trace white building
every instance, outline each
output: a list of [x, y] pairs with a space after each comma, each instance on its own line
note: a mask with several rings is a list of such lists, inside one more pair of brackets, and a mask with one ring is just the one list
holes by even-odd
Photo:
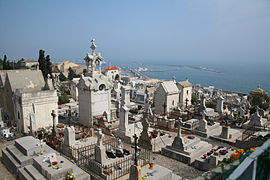
[[113, 66], [107, 66], [109, 67], [105, 67], [104, 70], [104, 74], [109, 77], [112, 81], [117, 80], [121, 80], [121, 69], [119, 67]]
[[36, 69], [39, 64], [38, 62], [34, 60], [27, 59], [22, 61], [21, 60], [21, 65], [28, 68], [32, 68]]
[[173, 108], [180, 107], [178, 106], [186, 107], [186, 102], [188, 106], [191, 105], [192, 91], [192, 85], [188, 80], [181, 82], [177, 82], [177, 83], [173, 80], [171, 81], [165, 81], [161, 82], [159, 86], [157, 88], [154, 93], [154, 97], [155, 113], [163, 113], [170, 112]]
[[[93, 121], [95, 116], [106, 116], [109, 123], [111, 119], [111, 96], [112, 82], [110, 78], [101, 72], [101, 67], [103, 59], [99, 53], [95, 53], [96, 46], [93, 39], [92, 41], [91, 47], [92, 51], [92, 54], [88, 53], [84, 60], [86, 61], [87, 72], [83, 75], [81, 77], [77, 86], [78, 88], [79, 112], [79, 123], [80, 123], [86, 126], [93, 126]], [[89, 64], [91, 65], [91, 69], [89, 71]]]
[[192, 85], [187, 79], [186, 81], [178, 82], [176, 84], [179, 90], [180, 95], [178, 96], [180, 97], [179, 102], [180, 102], [180, 106], [186, 107], [186, 105], [189, 106], [191, 105], [192, 93]]
[[[28, 71], [7, 71], [6, 76], [5, 84], [2, 90], [2, 93], [0, 93], [3, 104], [1, 103], [7, 114], [8, 119], [12, 121], [11, 124], [16, 123], [17, 127], [20, 132], [28, 133], [31, 126], [33, 130], [39, 128], [45, 128], [53, 124], [51, 113], [53, 109], [57, 113], [58, 105], [58, 99], [57, 94], [52, 84], [52, 81], [49, 77], [46, 83], [40, 70], [34, 71]], [[58, 121], [58, 116], [56, 116], [56, 124]]]
[[179, 105], [179, 90], [174, 81], [164, 81], [160, 83], [160, 84], [157, 88], [154, 94], [154, 98], [155, 112], [158, 113], [163, 113], [170, 112], [171, 110]]

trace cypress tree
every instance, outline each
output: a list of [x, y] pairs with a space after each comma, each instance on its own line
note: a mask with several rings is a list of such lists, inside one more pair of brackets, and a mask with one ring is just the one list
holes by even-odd
[[4, 55], [3, 66], [3, 70], [7, 70], [7, 59], [6, 55]]
[[50, 56], [48, 54], [46, 57], [46, 62], [45, 60], [46, 64], [46, 69], [45, 67], [46, 75], [46, 79], [48, 77], [48, 73], [52, 78], [52, 71], [51, 66], [52, 64], [50, 60]]
[[46, 76], [46, 66], [45, 55], [45, 51], [41, 49], [39, 52], [39, 59], [38, 60], [39, 64], [39, 68], [42, 72], [44, 78], [48, 78]]

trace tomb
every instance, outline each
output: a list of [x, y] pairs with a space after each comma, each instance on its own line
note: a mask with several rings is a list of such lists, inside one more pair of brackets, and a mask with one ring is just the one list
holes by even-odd
[[[161, 133], [153, 129], [149, 130], [149, 125], [146, 117], [144, 117], [143, 120], [142, 124], [143, 126], [143, 130], [139, 138], [138, 143], [139, 146], [145, 149], [152, 150], [150, 151], [156, 152], [161, 151], [162, 148], [172, 143], [173, 139], [168, 133]], [[144, 116], [146, 116], [145, 114]]]
[[64, 142], [62, 145], [62, 151], [65, 155], [70, 157], [76, 160], [79, 158], [78, 155], [79, 154], [75, 151], [81, 147], [85, 147], [90, 145], [98, 143], [97, 142], [97, 138], [93, 136], [92, 137], [88, 137], [83, 139], [76, 140], [75, 137], [75, 130], [73, 126], [69, 127], [66, 127], [64, 130]]
[[221, 131], [221, 125], [220, 127], [219, 123], [215, 122], [211, 123], [211, 124], [207, 122], [205, 118], [206, 114], [204, 110], [202, 113], [202, 117], [199, 121], [198, 127], [194, 130], [194, 133], [197, 135], [204, 137], [209, 137], [211, 135], [219, 134]]
[[262, 117], [259, 112], [259, 109], [258, 106], [255, 113], [251, 115], [251, 117], [250, 121], [246, 122], [243, 126], [243, 127], [247, 127], [254, 126], [254, 128], [258, 128], [256, 129], [263, 128], [266, 124], [267, 126], [267, 119]]
[[242, 132], [238, 131], [240, 130], [230, 128], [230, 126], [222, 126], [222, 130], [220, 134], [218, 135], [214, 135], [210, 136], [210, 138], [224, 142], [231, 144], [236, 142], [236, 140], [240, 138], [242, 136]]
[[[91, 44], [92, 54], [88, 53], [84, 60], [85, 60], [87, 69], [85, 75], [82, 75], [77, 86], [78, 90], [79, 112], [79, 123], [83, 125], [88, 127], [92, 127], [94, 122], [94, 116], [102, 116], [106, 113], [106, 121], [111, 123], [111, 95], [112, 83], [109, 77], [108, 77], [101, 72], [101, 68], [103, 59], [100, 53], [95, 54], [96, 45], [93, 39]], [[89, 65], [91, 65], [91, 69], [89, 69]]]
[[161, 154], [165, 155], [166, 156], [177, 160], [188, 164], [192, 164], [195, 160], [195, 159], [199, 157], [213, 147], [212, 146], [212, 145], [204, 141], [201, 141], [199, 138], [193, 137], [193, 139], [189, 139], [188, 137], [182, 137], [181, 133], [181, 129], [182, 123], [180, 120], [178, 123], [178, 133], [173, 142], [171, 146], [167, 146], [164, 148], [162, 148]]
[[88, 180], [90, 179], [90, 175], [89, 175], [74, 164], [70, 162], [70, 161], [63, 157], [57, 152], [52, 149], [43, 142], [30, 136], [28, 136], [17, 139], [13, 145], [10, 145], [2, 149], [3, 161], [8, 170], [15, 174], [19, 179], [38, 179], [42, 180], [49, 179], [56, 180], [65, 178], [67, 172], [72, 173], [77, 179]]
[[141, 122], [137, 122], [135, 123], [129, 124], [129, 119], [128, 114], [129, 116], [130, 95], [130, 87], [126, 86], [122, 86], [121, 89], [122, 94], [121, 99], [120, 116], [120, 120], [119, 129], [113, 131], [113, 134], [117, 137], [118, 137], [127, 142], [133, 142], [133, 136], [135, 133], [138, 137], [139, 136], [142, 130], [142, 126]]

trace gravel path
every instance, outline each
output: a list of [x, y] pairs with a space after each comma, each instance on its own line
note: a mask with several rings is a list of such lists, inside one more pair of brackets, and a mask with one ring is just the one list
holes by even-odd
[[189, 166], [188, 165], [173, 159], [167, 157], [157, 153], [154, 153], [153, 155], [154, 163], [158, 164], [167, 168], [171, 170], [176, 174], [184, 179], [192, 179], [196, 178], [200, 176], [205, 172], [203, 171], [198, 170], [193, 167]]

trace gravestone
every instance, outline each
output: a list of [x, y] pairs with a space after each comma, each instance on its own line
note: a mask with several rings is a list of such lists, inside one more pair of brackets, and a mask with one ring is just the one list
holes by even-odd
[[75, 143], [75, 130], [73, 126], [69, 127], [66, 127], [64, 131], [64, 144], [69, 146], [73, 146]]
[[105, 148], [102, 142], [102, 139], [104, 136], [102, 133], [101, 129], [98, 129], [96, 133], [97, 139], [98, 137], [97, 143], [95, 147], [95, 160], [101, 164], [105, 164], [104, 163], [106, 160], [106, 155]]
[[181, 135], [182, 120], [180, 119], [178, 122], [178, 131], [177, 135], [174, 140], [172, 146], [173, 149], [182, 151], [183, 149], [184, 151], [184, 140], [182, 136]]
[[207, 121], [205, 119], [205, 111], [202, 112], [202, 117], [199, 122], [199, 124], [197, 129], [200, 131], [207, 132], [208, 127], [207, 126]]
[[148, 122], [146, 118], [143, 118], [143, 123], [142, 121], [143, 128], [143, 132], [142, 130], [141, 135], [138, 141], [138, 144], [139, 146], [144, 148], [147, 149], [151, 150], [152, 148], [151, 140], [148, 134], [148, 130], [149, 126]]
[[199, 111], [200, 113], [206, 110], [206, 106], [205, 103], [206, 99], [205, 101], [205, 95], [203, 94], [200, 101]]
[[229, 139], [229, 136], [230, 126], [224, 126], [223, 125], [222, 130], [220, 137], [224, 138], [225, 139]]
[[221, 114], [223, 113], [223, 101], [224, 99], [221, 95], [217, 100], [216, 111]]

